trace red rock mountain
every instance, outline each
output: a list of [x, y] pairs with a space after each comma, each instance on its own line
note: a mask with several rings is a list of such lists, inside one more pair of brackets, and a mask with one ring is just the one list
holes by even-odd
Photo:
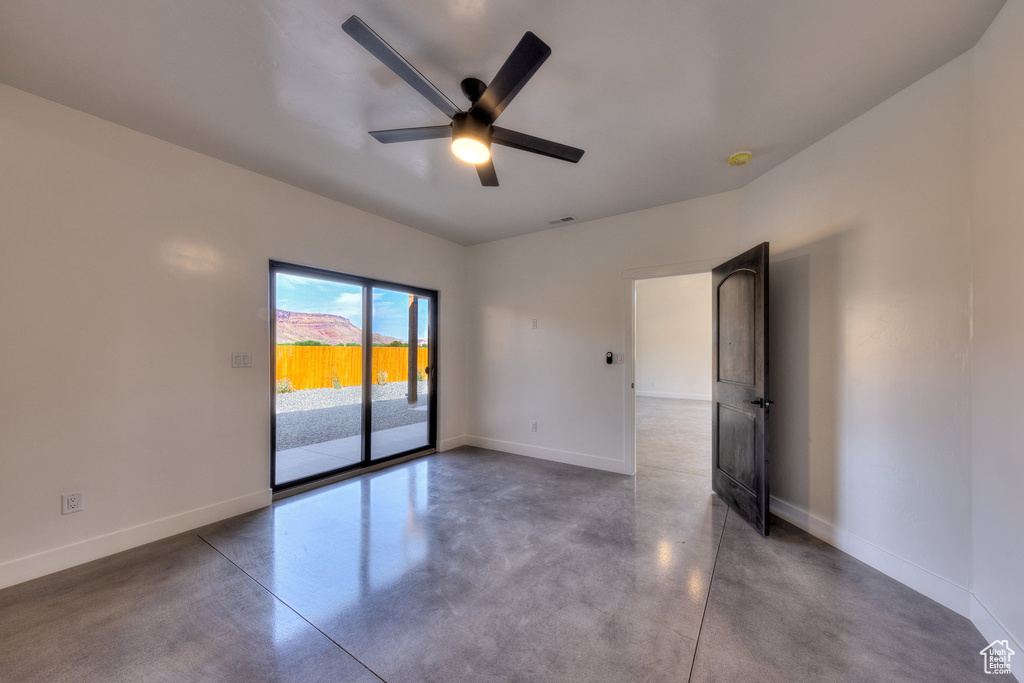
[[[327, 314], [293, 312], [277, 309], [276, 314], [276, 340], [279, 345], [304, 341], [315, 341], [330, 345], [353, 343], [362, 343], [362, 330], [352, 324], [350, 320], [344, 317]], [[395, 338], [375, 333], [372, 340], [374, 344], [387, 344], [395, 340]]]

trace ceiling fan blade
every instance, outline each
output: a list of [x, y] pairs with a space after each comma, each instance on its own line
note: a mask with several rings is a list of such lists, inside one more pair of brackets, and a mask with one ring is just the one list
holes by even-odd
[[478, 175], [483, 186], [491, 186], [496, 187], [499, 185], [492, 159], [476, 165]]
[[490, 123], [496, 119], [543, 63], [551, 53], [551, 49], [533, 33], [528, 31], [519, 42], [479, 99], [472, 107], [473, 112], [486, 114]]
[[450, 118], [460, 112], [457, 106], [429, 81], [357, 16], [353, 15], [341, 25], [343, 30], [367, 50]]
[[513, 148], [538, 154], [573, 163], [577, 163], [584, 154], [584, 150], [496, 126], [492, 126], [491, 142]]
[[382, 143], [392, 143], [424, 140], [446, 138], [450, 138], [452, 133], [450, 124], [441, 126], [433, 126], [371, 131], [368, 133]]

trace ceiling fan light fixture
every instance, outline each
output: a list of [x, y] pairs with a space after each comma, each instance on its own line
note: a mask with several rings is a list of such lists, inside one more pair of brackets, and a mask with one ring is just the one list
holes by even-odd
[[476, 119], [464, 113], [459, 113], [452, 119], [452, 139], [451, 148], [456, 157], [468, 163], [475, 164], [484, 163], [490, 159], [490, 125]]
[[474, 165], [485, 162], [490, 158], [490, 152], [488, 146], [480, 140], [469, 136], [454, 138], [451, 144], [453, 154], [461, 160]]

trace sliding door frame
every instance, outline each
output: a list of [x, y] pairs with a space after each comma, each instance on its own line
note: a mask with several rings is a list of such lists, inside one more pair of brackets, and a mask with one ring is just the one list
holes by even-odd
[[[362, 469], [418, 453], [435, 450], [437, 443], [437, 399], [439, 315], [439, 291], [314, 267], [274, 260], [269, 260], [269, 284], [270, 400], [271, 421], [270, 438], [270, 482], [272, 491], [276, 493], [353, 471]], [[276, 376], [277, 372], [276, 307], [277, 302], [276, 275], [280, 273], [327, 280], [343, 284], [360, 286], [362, 290], [362, 348], [361, 460], [356, 463], [283, 483], [276, 482], [277, 448]], [[373, 288], [387, 289], [429, 299], [427, 346], [428, 352], [427, 370], [428, 388], [428, 436], [426, 445], [372, 460], [371, 449], [372, 432]], [[418, 340], [409, 339], [409, 343], [418, 345]]]

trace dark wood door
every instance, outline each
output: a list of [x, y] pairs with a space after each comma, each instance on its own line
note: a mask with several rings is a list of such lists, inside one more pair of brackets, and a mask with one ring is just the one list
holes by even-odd
[[725, 502], [764, 535], [768, 535], [769, 482], [768, 381], [767, 346], [768, 320], [768, 245], [767, 241], [712, 270], [713, 297], [712, 322], [713, 345], [712, 442], [712, 488]]

